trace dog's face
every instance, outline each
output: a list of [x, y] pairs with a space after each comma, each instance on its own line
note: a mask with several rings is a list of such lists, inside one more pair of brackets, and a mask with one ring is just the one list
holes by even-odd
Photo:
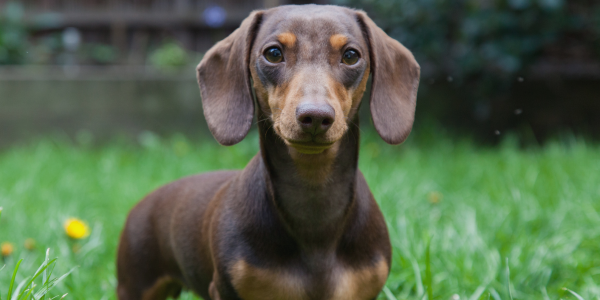
[[312, 154], [319, 153], [330, 147], [343, 136], [356, 112], [365, 89], [369, 74], [368, 47], [354, 13], [343, 9], [324, 9], [318, 6], [300, 6], [293, 9], [280, 8], [266, 12], [250, 53], [250, 69], [259, 105], [264, 115], [271, 119], [274, 130], [286, 144], [301, 153]]
[[397, 144], [405, 140], [412, 127], [419, 76], [419, 67], [411, 53], [398, 42], [390, 38], [369, 19], [364, 12], [333, 6], [306, 5], [302, 6], [285, 6], [252, 13], [235, 32], [209, 50], [198, 67], [198, 78], [203, 100], [204, 113], [212, 133], [221, 144], [230, 145], [239, 142], [246, 134], [251, 124], [253, 115], [252, 82], [262, 114], [272, 122], [274, 130], [289, 147], [305, 154], [318, 154], [331, 147], [344, 136], [357, 112], [369, 75], [373, 74], [371, 109], [374, 124], [381, 137], [388, 143]]

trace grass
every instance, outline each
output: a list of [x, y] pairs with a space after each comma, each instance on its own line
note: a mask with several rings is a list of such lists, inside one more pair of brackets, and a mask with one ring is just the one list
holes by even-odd
[[[46, 296], [53, 287], [71, 273], [71, 271], [57, 278], [52, 278], [52, 275], [57, 259], [49, 260], [49, 248], [46, 252], [46, 256], [44, 261], [40, 267], [36, 270], [34, 274], [25, 278], [15, 287], [15, 282], [22, 260], [22, 259], [17, 262], [11, 277], [7, 292], [6, 299], [9, 300], [28, 300], [32, 299], [39, 300], [46, 300]], [[11, 250], [3, 248], [1, 255], [3, 259], [11, 254], [13, 247], [10, 243]], [[40, 287], [36, 283], [36, 279], [41, 278]], [[2, 299], [2, 292], [0, 289], [0, 300]], [[0, 217], [3, 209], [0, 206]], [[60, 298], [63, 299], [68, 294], [65, 294]], [[4, 265], [0, 270], [1, 272], [5, 267]], [[3, 244], [4, 246], [8, 246], [8, 244]]]
[[[392, 271], [381, 299], [600, 299], [600, 147], [575, 138], [562, 142], [551, 142], [545, 146], [520, 149], [509, 138], [500, 146], [493, 148], [477, 146], [468, 141], [443, 138], [441, 134], [422, 132], [401, 147], [388, 146], [367, 130], [363, 135], [360, 157], [360, 166], [387, 220], [394, 249]], [[62, 138], [47, 138], [2, 150], [0, 154], [0, 204], [4, 209], [0, 225], [0, 243], [7, 241], [16, 245], [16, 251], [5, 259], [7, 267], [0, 272], [0, 289], [5, 292], [17, 260], [23, 259], [19, 273], [33, 274], [45, 256], [45, 248], [53, 249], [51, 256], [61, 259], [55, 270], [61, 275], [76, 267], [52, 292], [54, 296], [70, 293], [65, 299], [115, 299], [115, 251], [120, 232], [129, 209], [144, 195], [160, 185], [190, 174], [225, 168], [242, 168], [257, 151], [258, 144], [255, 132], [238, 146], [220, 147], [210, 138], [194, 143], [180, 136], [162, 139], [148, 133], [140, 136], [140, 145], [118, 140], [96, 147]], [[62, 225], [68, 217], [77, 217], [89, 222], [92, 232], [88, 238], [76, 241], [66, 238]], [[22, 246], [27, 238], [34, 238], [37, 247], [28, 251]], [[183, 299], [195, 299], [191, 294], [184, 294]], [[25, 277], [17, 274], [16, 283]]]

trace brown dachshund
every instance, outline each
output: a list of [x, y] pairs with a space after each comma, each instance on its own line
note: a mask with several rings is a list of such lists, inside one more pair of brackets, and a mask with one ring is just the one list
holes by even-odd
[[215, 172], [188, 177], [162, 187], [149, 195], [131, 211], [122, 234], [118, 251], [118, 299], [164, 299], [178, 296], [182, 288], [190, 289], [207, 300], [370, 300], [376, 298], [386, 282], [391, 262], [391, 248], [385, 221], [357, 165], [359, 144], [358, 109], [370, 74], [372, 74], [371, 113], [376, 130], [386, 143], [397, 144], [405, 140], [412, 128], [419, 80], [420, 68], [410, 51], [382, 31], [364, 12], [336, 6], [307, 5], [303, 6], [284, 6], [252, 13], [238, 29], [207, 52], [197, 69], [204, 113], [210, 130], [218, 142], [224, 145], [232, 145], [241, 141], [250, 129], [256, 109], [260, 139], [260, 151], [243, 170]]

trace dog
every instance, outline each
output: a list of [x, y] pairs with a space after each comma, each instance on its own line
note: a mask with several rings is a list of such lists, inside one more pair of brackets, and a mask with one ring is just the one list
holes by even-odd
[[184, 178], [162, 187], [145, 197], [130, 213], [120, 239], [117, 262], [118, 283], [117, 292], [119, 300], [144, 299], [164, 299], [178, 296], [182, 289], [189, 289], [205, 299], [220, 300], [369, 300], [377, 298], [387, 279], [391, 263], [391, 246], [384, 218], [357, 165], [359, 149], [358, 109], [370, 75], [372, 75], [370, 107], [374, 127], [383, 140], [391, 145], [405, 141], [412, 128], [421, 69], [410, 51], [383, 31], [362, 11], [337, 6], [291, 5], [252, 12], [233, 33], [210, 49], [196, 68], [205, 117], [212, 135], [222, 145], [235, 145], [247, 135], [256, 112], [261, 149], [243, 170], [213, 172]]

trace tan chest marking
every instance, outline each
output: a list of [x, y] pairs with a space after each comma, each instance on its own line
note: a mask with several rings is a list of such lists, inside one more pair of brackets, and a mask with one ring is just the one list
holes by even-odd
[[351, 299], [356, 300], [367, 300], [375, 298], [384, 286], [388, 276], [388, 265], [382, 258], [375, 266], [356, 270], [344, 269], [337, 271], [335, 275], [336, 281], [335, 290], [331, 300], [347, 300]]
[[257, 268], [248, 264], [245, 261], [241, 260], [234, 264], [231, 270], [232, 283], [238, 294], [243, 300], [307, 300], [308, 298], [305, 291], [304, 286], [300, 277], [286, 272], [275, 270]]
[[[232, 283], [238, 294], [243, 300], [307, 300], [306, 287], [301, 277], [284, 271], [268, 269], [263, 269], [252, 266], [241, 259], [231, 269]], [[383, 287], [387, 279], [388, 273], [388, 264], [382, 259], [374, 266], [357, 270], [355, 269], [339, 268], [333, 272], [331, 284], [332, 292], [330, 300], [369, 300], [375, 298]]]

